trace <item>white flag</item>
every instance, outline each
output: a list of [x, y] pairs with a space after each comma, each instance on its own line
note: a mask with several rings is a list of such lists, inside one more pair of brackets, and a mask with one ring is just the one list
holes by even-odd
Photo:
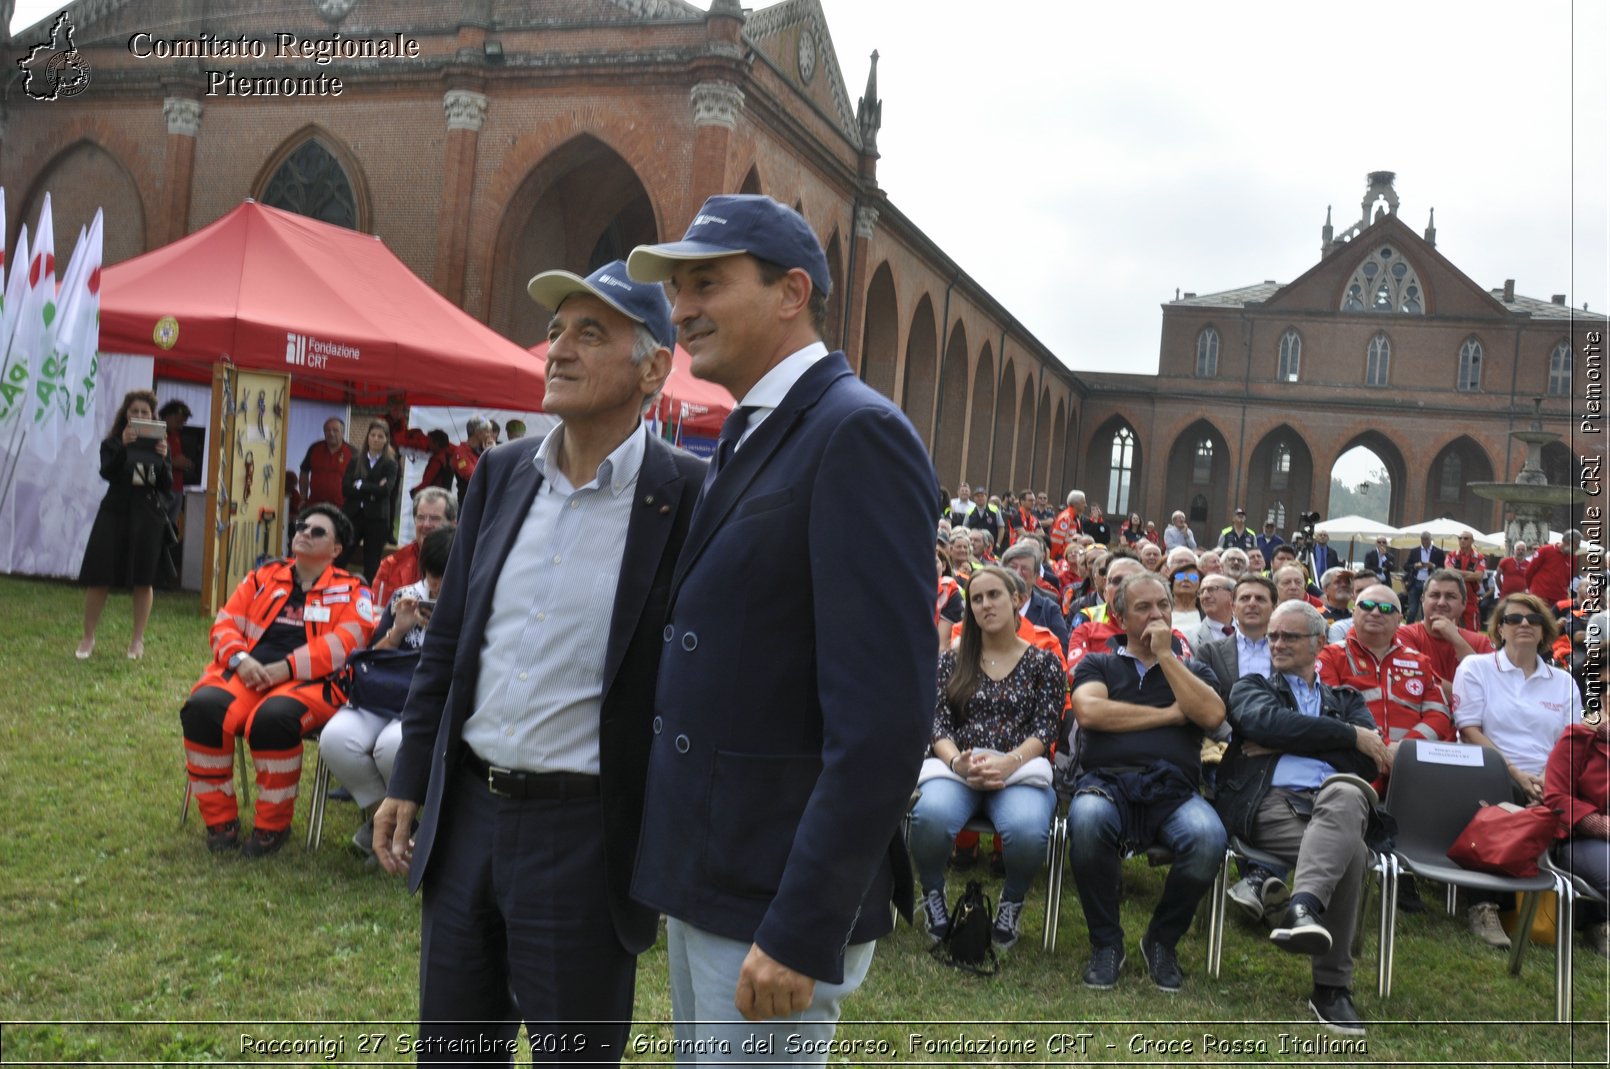
[[15, 325], [26, 293], [30, 243], [28, 226], [24, 223], [20, 230], [17, 248], [13, 252], [11, 269], [5, 285], [4, 304], [0, 308], [0, 427], [7, 427], [12, 421], [13, 412], [21, 409], [26, 396], [27, 373], [25, 363], [14, 383], [12, 371], [13, 360], [12, 356]]
[[66, 388], [70, 397], [64, 440], [80, 442], [79, 451], [98, 440], [99, 428], [94, 426], [96, 388], [99, 378], [98, 340], [99, 336], [99, 297], [103, 251], [103, 212], [98, 208], [89, 229], [82, 252], [84, 262], [81, 270], [74, 271], [76, 264], [69, 267], [69, 275], [74, 287], [63, 313], [62, 333], [66, 338], [58, 347], [66, 361]]
[[72, 305], [82, 284], [86, 231], [81, 227], [60, 286], [56, 285], [54, 276], [42, 280], [47, 288], [42, 314], [43, 327], [34, 374], [33, 397], [29, 404], [28, 444], [31, 452], [47, 463], [57, 458], [72, 401], [67, 378], [68, 355], [66, 346]]
[[[20, 425], [24, 432], [31, 423], [36, 405], [35, 383], [40, 367], [49, 351], [51, 330], [56, 314], [56, 283], [51, 200], [47, 192], [27, 265], [24, 288], [13, 324], [5, 374], [7, 410], [0, 417], [0, 425], [14, 433]], [[13, 387], [20, 391], [13, 397]]]

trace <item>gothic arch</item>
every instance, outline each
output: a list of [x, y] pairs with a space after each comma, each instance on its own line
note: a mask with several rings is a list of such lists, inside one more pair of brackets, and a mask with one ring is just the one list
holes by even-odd
[[1325, 502], [1315, 503], [1311, 500], [1313, 483], [1314, 465], [1312, 452], [1302, 434], [1288, 424], [1282, 423], [1263, 436], [1251, 452], [1243, 484], [1243, 505], [1247, 510], [1249, 526], [1260, 532], [1270, 509], [1277, 501], [1285, 506], [1288, 521], [1300, 513], [1318, 507], [1322, 512], [1327, 506]]
[[[901, 407], [916, 428], [931, 452], [936, 453], [934, 420], [935, 378], [938, 345], [935, 327], [935, 316], [931, 298], [925, 293], [919, 300], [913, 313], [907, 339], [904, 381], [902, 385]], [[960, 404], [965, 405], [965, 366], [958, 380], [961, 385]], [[957, 442], [959, 447], [960, 434], [958, 429]]]
[[1050, 452], [1052, 437], [1050, 391], [1047, 385], [1042, 389], [1035, 422], [1035, 437], [1033, 449], [1033, 460], [1026, 485], [1032, 485], [1038, 488], [1046, 482], [1050, 467]]
[[1425, 483], [1426, 518], [1445, 516], [1469, 525], [1479, 533], [1492, 530], [1496, 523], [1495, 502], [1475, 495], [1468, 487], [1468, 483], [1492, 481], [1494, 477], [1492, 463], [1485, 449], [1467, 435], [1460, 435], [1442, 447], [1431, 461]]
[[656, 241], [655, 212], [644, 184], [630, 164], [607, 144], [589, 134], [581, 134], [560, 145], [533, 167], [507, 204], [499, 225], [492, 283], [492, 327], [524, 347], [543, 338], [552, 310], [537, 305], [525, 292], [528, 280], [542, 270], [561, 269], [584, 275], [613, 259], [624, 258], [635, 245]]
[[[1140, 436], [1133, 422], [1121, 415], [1113, 415], [1103, 422], [1090, 437], [1083, 469], [1087, 500], [1102, 505], [1105, 511], [1114, 517], [1114, 524], [1121, 524], [1130, 512], [1145, 513], [1142, 503], [1143, 449]], [[1060, 507], [1070, 486], [1058, 485], [1051, 488], [1053, 503]]]
[[824, 243], [831, 284], [827, 305], [827, 328], [825, 338], [830, 349], [842, 348], [839, 340], [843, 338], [844, 280], [843, 254], [838, 230], [836, 226], [828, 241]]
[[1020, 489], [1029, 483], [1033, 469], [1036, 407], [1035, 402], [1036, 392], [1034, 380], [1030, 377], [1025, 380], [1018, 412], [1017, 440], [1012, 472], [1010, 489]]
[[970, 426], [963, 478], [972, 483], [982, 482], [988, 484], [990, 472], [990, 432], [994, 424], [996, 385], [992, 351], [986, 341], [978, 358], [973, 375], [973, 386], [969, 399]]
[[[1402, 526], [1423, 521], [1427, 516], [1406, 517], [1407, 465], [1400, 449], [1390, 438], [1378, 431], [1369, 430], [1355, 436], [1338, 449], [1330, 459], [1326, 472], [1334, 471], [1336, 460], [1352, 448], [1361, 446], [1368, 449], [1378, 457], [1384, 466], [1391, 484], [1389, 517], [1384, 521], [1393, 526]], [[1319, 511], [1328, 511], [1328, 496], [1327, 506]]]
[[996, 394], [994, 435], [989, 468], [989, 488], [992, 493], [1004, 493], [1003, 485], [1010, 481], [1017, 403], [1017, 377], [1014, 362], [1002, 353], [1003, 369]]
[[867, 290], [861, 356], [861, 376], [866, 383], [883, 395], [894, 398], [899, 354], [898, 348], [899, 314], [894, 284], [888, 261], [883, 261], [874, 271]]
[[758, 169], [758, 162], [751, 165], [739, 186], [737, 192], [741, 194], [763, 194], [763, 189]]
[[39, 172], [22, 202], [20, 214], [7, 221], [7, 248], [15, 249], [22, 224], [30, 226], [30, 241], [37, 243], [35, 231], [46, 192], [51, 194], [53, 227], [52, 243], [58, 264], [58, 274], [65, 271], [79, 227], [89, 227], [97, 208], [112, 208], [103, 215], [103, 264], [109, 265], [146, 252], [145, 213], [138, 184], [122, 161], [95, 139], [80, 138], [53, 156]]
[[1064, 400], [1058, 397], [1051, 432], [1051, 447], [1054, 451], [1050, 454], [1048, 473], [1043, 483], [1035, 488], [1046, 490], [1054, 502], [1064, 493], [1066, 478], [1066, 459], [1074, 453], [1067, 440], [1069, 431]]
[[[970, 409], [968, 344], [964, 324], [957, 322], [951, 332], [946, 346], [941, 370], [939, 394], [934, 430], [936, 467], [941, 483], [954, 486], [954, 482], [967, 477], [963, 469], [967, 438], [967, 421]], [[918, 328], [914, 327], [912, 335], [915, 339]]]
[[1171, 448], [1167, 465], [1162, 514], [1157, 518], [1160, 524], [1175, 510], [1184, 511], [1199, 543], [1210, 541], [1228, 521], [1231, 505], [1227, 499], [1233, 469], [1227, 438], [1212, 422], [1204, 418], [1196, 421], [1179, 434]]
[[[367, 181], [361, 164], [345, 141], [319, 124], [313, 123], [303, 127], [283, 140], [261, 168], [251, 185], [252, 196], [260, 202], [365, 233], [372, 233], [373, 217]], [[345, 191], [322, 165], [326, 159], [339, 171], [339, 179], [344, 180]]]

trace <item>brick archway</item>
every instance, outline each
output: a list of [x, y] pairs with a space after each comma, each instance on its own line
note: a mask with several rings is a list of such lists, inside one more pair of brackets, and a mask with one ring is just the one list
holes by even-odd
[[1426, 477], [1425, 494], [1428, 516], [1446, 516], [1466, 524], [1481, 532], [1491, 530], [1495, 524], [1495, 502], [1475, 495], [1469, 488], [1468, 483], [1492, 481], [1494, 477], [1491, 459], [1480, 445], [1467, 435], [1460, 435], [1442, 447], [1431, 462]]
[[1312, 501], [1314, 462], [1312, 452], [1305, 439], [1295, 428], [1283, 423], [1268, 432], [1252, 450], [1243, 482], [1246, 509], [1248, 525], [1255, 531], [1261, 531], [1265, 520], [1275, 516], [1278, 527], [1290, 530], [1292, 518], [1307, 510], [1328, 508], [1328, 502], [1316, 503]]
[[73, 236], [79, 227], [89, 227], [97, 208], [108, 208], [103, 217], [103, 264], [109, 265], [145, 253], [147, 238], [145, 202], [138, 184], [124, 159], [102, 142], [98, 133], [77, 139], [49, 159], [29, 186], [14, 217], [6, 220], [6, 248], [15, 249], [22, 225], [29, 225], [33, 244], [39, 241], [35, 232], [46, 192], [51, 195], [55, 253], [63, 271], [73, 249]]
[[967, 440], [967, 424], [969, 413], [969, 378], [967, 338], [964, 326], [959, 321], [950, 332], [941, 370], [939, 395], [933, 436], [937, 470], [941, 483], [954, 483], [967, 477], [963, 470]]
[[1199, 544], [1210, 544], [1228, 521], [1231, 506], [1226, 499], [1233, 467], [1227, 438], [1217, 426], [1203, 417], [1180, 432], [1171, 447], [1166, 469], [1163, 515], [1157, 517], [1160, 526], [1174, 510], [1184, 511]]
[[[938, 452], [935, 442], [934, 414], [936, 369], [938, 350], [933, 304], [928, 294], [924, 293], [917, 303], [910, 322], [905, 357], [905, 373], [901, 393], [901, 406], [933, 455]], [[965, 367], [960, 380], [962, 387], [961, 403], [965, 404]], [[957, 443], [959, 447], [960, 435], [958, 430]]]
[[[1142, 488], [1144, 484], [1144, 452], [1141, 437], [1132, 421], [1121, 415], [1115, 415], [1100, 424], [1089, 440], [1083, 472], [1087, 500], [1102, 505], [1105, 512], [1114, 517], [1114, 524], [1121, 525], [1130, 513], [1144, 513]], [[1126, 478], [1116, 463], [1127, 450], [1129, 465]], [[1059, 507], [1070, 487], [1065, 486], [1052, 492]], [[1127, 439], [1120, 438], [1127, 431]]]
[[898, 347], [899, 313], [894, 284], [888, 261], [883, 261], [874, 270], [866, 295], [864, 326], [861, 350], [861, 377], [869, 386], [888, 397], [894, 398], [899, 357]]
[[1332, 512], [1329, 487], [1338, 460], [1353, 448], [1362, 447], [1371, 451], [1380, 461], [1387, 474], [1390, 485], [1388, 524], [1400, 527], [1423, 521], [1429, 516], [1406, 516], [1408, 469], [1401, 450], [1393, 441], [1378, 431], [1370, 430], [1358, 434], [1337, 450], [1328, 467], [1322, 470], [1326, 488], [1324, 505], [1316, 504], [1317, 509], [1327, 516]]
[[[1015, 364], [1002, 353], [1003, 369], [995, 396], [995, 423], [988, 470], [988, 486], [992, 493], [1002, 493], [1001, 487], [1010, 482], [1012, 453], [1015, 435], [1017, 404], [1017, 381]], [[985, 351], [990, 349], [986, 342]]]

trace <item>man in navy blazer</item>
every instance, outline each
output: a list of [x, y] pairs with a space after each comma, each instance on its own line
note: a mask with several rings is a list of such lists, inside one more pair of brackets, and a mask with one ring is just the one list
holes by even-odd
[[668, 375], [674, 334], [662, 288], [631, 283], [618, 260], [584, 278], [558, 271], [538, 275], [528, 286], [534, 299], [556, 311], [550, 325], [544, 408], [563, 422], [542, 440], [524, 439], [485, 453], [471, 478], [454, 547], [403, 717], [403, 737], [386, 799], [375, 817], [375, 848], [382, 865], [422, 890], [420, 1059], [509, 1063], [522, 1019], [538, 1061], [618, 1062], [632, 1015], [636, 955], [654, 943], [658, 916], [630, 899], [629, 885], [640, 829], [652, 713], [667, 598], [706, 464], [647, 433], [640, 415]]
[[1444, 567], [1446, 552], [1432, 543], [1431, 533], [1422, 531], [1420, 535], [1420, 545], [1407, 551], [1402, 566], [1402, 573], [1405, 593], [1404, 622], [1414, 622], [1420, 618], [1421, 603], [1426, 583], [1433, 574]]
[[[937, 478], [918, 435], [896, 406], [858, 380], [842, 355], [822, 343], [830, 278], [820, 242], [800, 215], [764, 196], [715, 196], [705, 202], [681, 242], [636, 248], [627, 262], [635, 280], [669, 280], [675, 321], [695, 375], [724, 385], [741, 403], [727, 422], [674, 579], [656, 700], [643, 835], [632, 893], [666, 915], [676, 1039], [703, 1042], [699, 1062], [768, 1060], [740, 1044], [773, 1028], [774, 1058], [793, 1064], [823, 1064], [842, 1000], [859, 985], [871, 960], [873, 940], [892, 929], [891, 901], [910, 917], [911, 871], [897, 832], [931, 734], [937, 681], [933, 631], [933, 516], [940, 503]], [[868, 524], [863, 489], [879, 486], [878, 519]], [[791, 1033], [814, 1048], [795, 1062]]]

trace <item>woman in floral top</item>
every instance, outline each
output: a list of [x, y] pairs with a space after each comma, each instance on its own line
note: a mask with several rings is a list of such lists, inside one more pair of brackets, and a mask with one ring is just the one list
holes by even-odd
[[1047, 756], [1059, 730], [1067, 680], [1053, 654], [1034, 647], [1018, 635], [1020, 617], [1010, 578], [1000, 566], [977, 565], [966, 592], [966, 615], [958, 648], [944, 652], [939, 661], [938, 696], [931, 756], [923, 768], [920, 797], [913, 810], [909, 845], [922, 887], [928, 934], [937, 941], [950, 930], [943, 873], [952, 842], [969, 819], [982, 811], [1002, 838], [1006, 874], [993, 934], [996, 944], [1004, 948], [1015, 942], [1025, 894], [1044, 857], [1055, 798]]

